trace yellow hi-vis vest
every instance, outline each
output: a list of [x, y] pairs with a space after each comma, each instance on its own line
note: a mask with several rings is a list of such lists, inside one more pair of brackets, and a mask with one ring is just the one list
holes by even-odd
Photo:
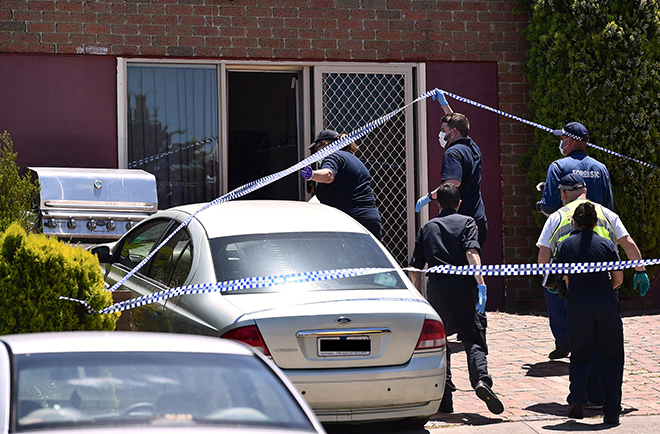
[[[574, 228], [572, 218], [576, 208], [581, 204], [586, 202], [590, 202], [586, 199], [577, 199], [559, 209], [561, 217], [560, 223], [551, 236], [549, 242], [549, 246], [554, 257], [556, 250], [559, 243], [568, 237]], [[592, 202], [594, 206], [597, 214], [597, 223], [593, 230], [597, 234], [612, 241], [616, 244], [617, 242], [613, 227], [604, 213], [602, 205]]]

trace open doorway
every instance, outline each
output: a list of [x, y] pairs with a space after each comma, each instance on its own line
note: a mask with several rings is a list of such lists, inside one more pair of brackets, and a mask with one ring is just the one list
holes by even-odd
[[[228, 191], [287, 168], [298, 162], [300, 155], [298, 127], [299, 123], [298, 98], [297, 85], [299, 77], [297, 72], [238, 72], [230, 71], [228, 75]], [[246, 199], [264, 199], [303, 200], [300, 177], [292, 174], [243, 197]]]

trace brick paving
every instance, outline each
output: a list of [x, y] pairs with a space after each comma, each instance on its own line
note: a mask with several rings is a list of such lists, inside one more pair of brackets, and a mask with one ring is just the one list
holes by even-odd
[[[568, 411], [566, 400], [569, 385], [568, 374], [569, 359], [550, 361], [546, 356], [555, 347], [546, 317], [536, 314], [515, 314], [499, 312], [488, 312], [488, 319], [489, 369], [494, 381], [494, 389], [506, 408], [500, 416], [490, 413], [483, 402], [476, 397], [468, 379], [465, 354], [462, 345], [450, 336], [449, 343], [452, 347], [452, 370], [457, 390], [454, 394], [454, 414], [437, 413], [425, 427], [435, 428], [465, 425], [484, 425], [501, 422], [565, 419]], [[626, 358], [623, 385], [623, 416], [660, 415], [660, 311], [643, 311], [639, 312], [623, 312], [624, 333]], [[585, 417], [596, 417], [602, 415], [600, 411], [585, 410]]]

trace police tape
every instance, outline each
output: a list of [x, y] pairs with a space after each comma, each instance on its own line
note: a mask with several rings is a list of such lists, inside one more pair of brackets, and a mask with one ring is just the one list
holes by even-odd
[[217, 140], [219, 136], [215, 135], [192, 144], [187, 146], [159, 154], [143, 158], [132, 162], [128, 164], [128, 168], [131, 169], [142, 166], [149, 162], [155, 161], [157, 160], [176, 153], [184, 151], [191, 148], [196, 147], [203, 144], [207, 144]]
[[[139, 270], [166, 244], [199, 213], [213, 206], [241, 197], [272, 183], [290, 174], [294, 173], [315, 162], [319, 161], [379, 127], [401, 112], [414, 104], [435, 94], [436, 89], [425, 93], [409, 103], [359, 128], [292, 166], [286, 169], [251, 182], [240, 187], [210, 202], [191, 215], [173, 231], [133, 269], [108, 290], [114, 291]], [[490, 107], [449, 92], [443, 91], [451, 97], [517, 120], [547, 131], [552, 131], [551, 129]], [[631, 159], [648, 166], [655, 167], [646, 163]], [[625, 158], [630, 158], [614, 153]]]
[[267, 288], [296, 283], [309, 283], [344, 278], [361, 276], [396, 271], [391, 268], [355, 268], [351, 269], [326, 270], [279, 275], [275, 276], [253, 277], [227, 281], [192, 285], [168, 289], [136, 298], [120, 302], [98, 311], [94, 310], [88, 303], [82, 300], [62, 296], [58, 299], [76, 302], [86, 307], [88, 313], [108, 314], [122, 311], [169, 299], [176, 296], [202, 294], [218, 292], [226, 292], [249, 289]]
[[430, 90], [413, 101], [363, 126], [330, 144], [317, 152], [294, 165], [286, 169], [251, 182], [239, 187], [224, 195], [208, 203], [191, 215], [175, 229], [153, 250], [134, 268], [124, 277], [108, 290], [114, 291], [146, 264], [149, 260], [198, 214], [211, 207], [237, 198], [248, 194], [274, 182], [290, 174], [295, 173], [307, 166], [313, 163], [321, 160], [331, 154], [341, 149], [379, 127], [401, 112], [417, 102], [429, 97], [436, 92]]
[[[512, 276], [523, 276], [553, 274], [578, 274], [620, 270], [637, 267], [655, 265], [660, 264], [660, 259], [649, 259], [647, 260], [638, 260], [603, 262], [575, 263], [519, 264], [489, 265], [468, 265], [464, 266], [442, 265], [432, 267], [426, 270], [426, 273], [436, 273], [456, 275]], [[406, 270], [413, 271], [419, 271], [419, 270], [407, 268]]]
[[[86, 301], [62, 296], [58, 299], [79, 303], [86, 307], [89, 314], [108, 314], [127, 310], [157, 302], [164, 301], [175, 296], [216, 293], [224, 293], [233, 291], [249, 289], [268, 288], [298, 283], [307, 283], [393, 272], [398, 272], [396, 268], [352, 268], [346, 269], [326, 270], [296, 273], [273, 276], [251, 277], [237, 280], [191, 285], [168, 289], [136, 298], [120, 302], [98, 311], [94, 310]], [[630, 268], [660, 264], [660, 259], [626, 261], [579, 263], [515, 264], [495, 265], [467, 265], [463, 266], [445, 265], [435, 266], [425, 270], [409, 267], [400, 270], [404, 271], [411, 271], [429, 274], [502, 276], [524, 276], [550, 274], [577, 274], [621, 270]]]
[[[455, 99], [495, 113], [521, 122], [539, 129], [552, 133], [555, 130], [542, 125], [516, 116], [499, 110], [466, 98], [443, 90], [440, 90], [445, 94]], [[587, 145], [594, 148], [609, 154], [625, 159], [638, 163], [646, 167], [657, 169], [655, 165], [630, 157], [621, 154], [588, 142]]]

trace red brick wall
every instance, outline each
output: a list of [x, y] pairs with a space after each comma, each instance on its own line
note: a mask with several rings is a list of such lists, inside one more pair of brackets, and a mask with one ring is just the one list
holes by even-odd
[[[63, 1], [41, 0], [1, 0], [0, 5], [0, 53], [89, 54], [103, 56], [165, 57], [327, 61], [496, 62], [498, 66], [499, 109], [512, 114], [527, 118], [528, 87], [523, 75], [526, 45], [521, 35], [528, 18], [527, 13], [514, 13], [514, 0], [435, 1], [411, 0], [159, 0], [141, 2], [136, 0]], [[532, 129], [501, 116], [499, 121], [502, 171], [501, 185], [505, 260], [509, 263], [528, 262], [533, 256], [537, 231], [532, 216], [534, 199], [526, 178], [516, 168], [517, 161], [532, 141]], [[542, 292], [530, 279], [507, 279], [507, 307], [516, 307], [517, 300], [540, 299]]]

